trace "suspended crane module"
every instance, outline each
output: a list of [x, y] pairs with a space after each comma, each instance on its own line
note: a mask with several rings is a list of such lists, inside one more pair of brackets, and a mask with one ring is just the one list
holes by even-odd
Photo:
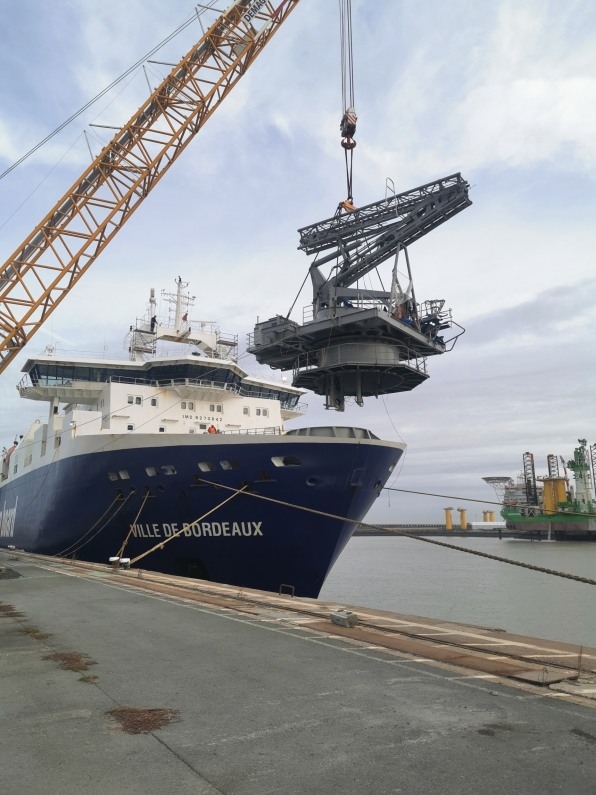
[[[365, 397], [412, 390], [428, 378], [426, 358], [451, 350], [464, 329], [454, 321], [442, 298], [416, 303], [407, 247], [470, 205], [468, 183], [458, 173], [363, 207], [346, 215], [338, 213], [333, 217], [300, 229], [300, 250], [318, 257], [309, 268], [313, 288], [312, 317], [301, 325], [282, 314], [257, 324], [249, 340], [249, 350], [259, 362], [284, 371], [293, 370], [293, 384], [325, 396], [325, 407], [343, 411], [346, 397], [352, 397], [361, 406]], [[364, 276], [392, 257], [394, 261], [391, 290], [373, 290], [361, 286]], [[408, 285], [400, 284], [397, 268], [398, 259], [402, 251], [407, 265]], [[326, 278], [321, 272], [321, 265], [335, 261], [331, 276]]]

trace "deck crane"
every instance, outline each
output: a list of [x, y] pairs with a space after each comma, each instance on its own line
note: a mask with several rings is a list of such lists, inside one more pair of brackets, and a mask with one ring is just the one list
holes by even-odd
[[86, 271], [186, 147], [271, 39], [297, 5], [300, 0], [235, 0], [155, 90], [144, 104], [113, 138], [89, 167], [26, 239], [0, 268], [0, 373], [4, 370]]
[[[426, 358], [450, 351], [464, 329], [455, 322], [442, 299], [427, 300], [418, 305], [415, 298], [407, 247], [471, 205], [468, 183], [457, 173], [399, 194], [389, 194], [382, 200], [362, 207], [348, 214], [336, 213], [333, 217], [300, 229], [300, 249], [316, 256], [309, 269], [313, 288], [312, 309], [303, 325], [280, 315], [256, 324], [248, 349], [262, 363], [283, 371], [293, 370], [293, 385], [326, 396], [326, 408], [344, 411], [346, 397], [352, 397], [361, 406], [365, 397], [412, 390], [428, 378]], [[391, 290], [371, 289], [363, 278], [391, 258], [394, 262]], [[397, 273], [397, 260], [401, 253], [405, 259], [408, 273], [408, 285], [400, 284]], [[331, 274], [326, 278], [319, 268], [331, 262]]]
[[[354, 78], [352, 44], [351, 0], [340, 0], [340, 23], [342, 90], [341, 144], [345, 152], [347, 199], [339, 204], [333, 217], [298, 230], [301, 237], [298, 248], [315, 257], [309, 269], [313, 288], [312, 308], [301, 324], [280, 315], [258, 323], [249, 339], [248, 351], [256, 356], [258, 362], [283, 371], [293, 370], [293, 385], [325, 396], [325, 408], [344, 411], [346, 398], [352, 397], [359, 406], [368, 397], [411, 390], [428, 378], [426, 358], [451, 350], [464, 329], [455, 322], [443, 299], [430, 299], [418, 305], [415, 297], [408, 251], [408, 246], [469, 206], [468, 183], [458, 173], [397, 195], [388, 181], [385, 199], [360, 208], [354, 207], [352, 191], [352, 163], [357, 116], [354, 106]], [[367, 276], [390, 258], [393, 262], [390, 290], [371, 289]], [[407, 284], [398, 278], [398, 259], [401, 253], [407, 268]], [[323, 275], [320, 267], [328, 264], [331, 269], [329, 276]]]

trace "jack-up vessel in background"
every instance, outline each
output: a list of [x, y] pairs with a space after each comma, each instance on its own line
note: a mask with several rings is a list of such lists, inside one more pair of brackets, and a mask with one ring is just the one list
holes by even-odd
[[[493, 487], [502, 505], [501, 514], [506, 523], [507, 530], [513, 531], [516, 536], [548, 540], [587, 540], [596, 541], [596, 499], [594, 493], [594, 474], [596, 467], [596, 445], [588, 445], [586, 439], [579, 439], [572, 458], [566, 462], [564, 458], [550, 453], [547, 457], [548, 475], [536, 476], [534, 457], [530, 451], [523, 454], [523, 471], [516, 479], [506, 476], [495, 476], [482, 478]], [[575, 482], [570, 485], [569, 469]]]

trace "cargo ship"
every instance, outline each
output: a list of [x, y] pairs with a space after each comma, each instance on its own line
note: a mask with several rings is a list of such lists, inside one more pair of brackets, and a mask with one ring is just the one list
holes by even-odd
[[37, 421], [3, 453], [0, 487], [0, 545], [42, 554], [117, 563], [247, 587], [316, 598], [333, 563], [381, 491], [405, 449], [405, 444], [383, 441], [365, 428], [348, 426], [302, 427], [286, 431], [284, 422], [304, 415], [303, 390], [283, 382], [248, 375], [237, 363], [237, 338], [222, 334], [213, 323], [188, 321], [192, 300], [179, 277], [176, 291], [163, 296], [170, 306], [168, 319], [157, 320], [155, 292], [151, 292], [146, 315], [129, 328], [129, 359], [63, 356], [53, 348], [26, 362], [18, 389], [23, 398], [47, 403], [47, 422]]
[[[527, 452], [523, 454], [523, 472], [515, 479], [508, 477], [484, 477], [485, 481], [494, 487], [502, 504], [501, 515], [505, 521], [507, 530], [513, 532], [516, 537], [528, 537], [549, 540], [596, 540], [596, 501], [593, 488], [596, 457], [596, 445], [588, 446], [586, 439], [579, 439], [572, 458], [566, 462], [564, 458], [549, 454], [547, 458], [548, 475], [536, 476], [533, 453]], [[569, 469], [572, 474], [573, 484], [568, 473]]]

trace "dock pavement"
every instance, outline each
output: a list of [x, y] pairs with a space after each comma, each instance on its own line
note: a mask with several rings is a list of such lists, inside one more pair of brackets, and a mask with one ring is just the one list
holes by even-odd
[[465, 795], [474, 793], [596, 793], [596, 650], [509, 634], [499, 630], [243, 589], [91, 564], [73, 564], [0, 550], [0, 792], [10, 795], [182, 794], [217, 795], [412, 793]]

